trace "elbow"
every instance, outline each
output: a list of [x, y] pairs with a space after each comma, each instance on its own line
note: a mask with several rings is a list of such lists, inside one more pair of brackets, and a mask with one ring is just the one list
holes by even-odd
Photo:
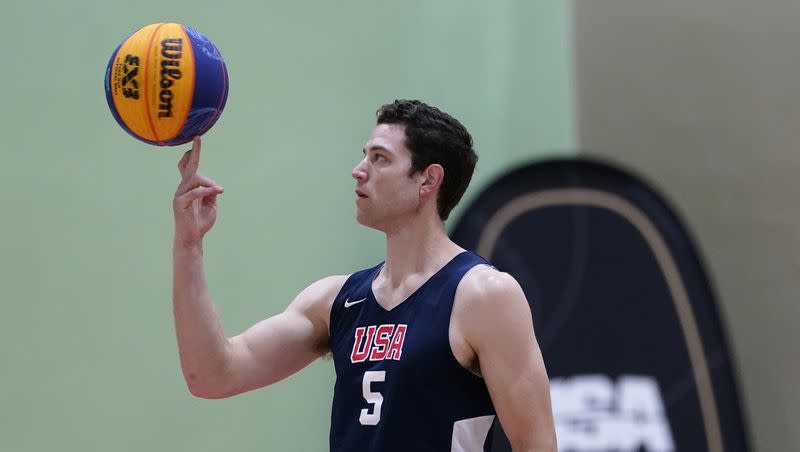
[[184, 376], [187, 388], [192, 396], [203, 399], [221, 399], [230, 397], [236, 394], [235, 392], [230, 390], [227, 386], [218, 380], [207, 379], [203, 379], [192, 373], [185, 373]]
[[196, 385], [188, 385], [188, 389], [192, 396], [202, 399], [206, 399], [210, 400], [221, 399], [231, 396], [223, 392], [214, 390], [213, 388], [209, 388], [203, 387]]

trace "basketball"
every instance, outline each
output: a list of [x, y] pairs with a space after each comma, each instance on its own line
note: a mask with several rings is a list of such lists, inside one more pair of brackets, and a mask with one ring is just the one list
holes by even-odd
[[204, 134], [213, 126], [220, 116], [226, 103], [229, 84], [227, 70], [221, 54], [211, 40], [190, 26], [174, 23], [156, 23], [144, 27], [125, 38], [113, 52], [105, 72], [105, 90], [107, 102], [113, 116], [122, 128], [136, 138], [146, 143], [159, 146], [172, 146], [187, 143], [195, 136]]

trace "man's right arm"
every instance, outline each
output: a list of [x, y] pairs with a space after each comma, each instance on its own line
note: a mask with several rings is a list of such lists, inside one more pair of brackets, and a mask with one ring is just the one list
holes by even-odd
[[301, 292], [283, 312], [259, 322], [240, 334], [229, 339], [225, 335], [211, 299], [204, 277], [202, 251], [196, 247], [183, 249], [177, 242], [173, 251], [174, 269], [173, 307], [181, 366], [188, 388], [193, 395], [203, 398], [225, 398], [274, 383], [298, 371], [328, 351], [328, 318], [333, 300], [348, 276], [333, 276], [317, 281]]
[[196, 396], [206, 398], [220, 398], [227, 397], [273, 383], [296, 372], [327, 351], [329, 315], [333, 300], [346, 280], [347, 276], [334, 276], [316, 282], [300, 293], [284, 312], [260, 322], [238, 336], [228, 339], [224, 332], [210, 296], [204, 273], [202, 242], [205, 235], [215, 224], [217, 213], [217, 197], [224, 191], [216, 182], [198, 173], [201, 145], [200, 137], [196, 137], [191, 150], [185, 153], [178, 166], [182, 179], [173, 199], [173, 209], [175, 217], [175, 235], [173, 249], [173, 310], [181, 365], [189, 390]]

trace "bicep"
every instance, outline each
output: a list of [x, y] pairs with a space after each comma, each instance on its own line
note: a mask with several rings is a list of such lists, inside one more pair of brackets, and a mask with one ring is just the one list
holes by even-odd
[[541, 355], [538, 347], [529, 345], [529, 334], [508, 324], [505, 331], [499, 332], [497, 340], [487, 343], [478, 355], [482, 375], [485, 380], [501, 423], [512, 444], [516, 442], [524, 443], [550, 437], [549, 430], [552, 425], [552, 415], [549, 390], [549, 383]]
[[318, 328], [309, 317], [298, 311], [287, 309], [286, 311], [257, 323], [238, 336], [231, 338], [231, 362], [232, 370], [237, 376], [235, 384], [238, 392], [248, 391], [277, 382], [302, 369], [324, 353]]
[[297, 372], [325, 353], [328, 347], [328, 318], [333, 300], [344, 282], [343, 277], [329, 277], [311, 285], [298, 295], [285, 311], [255, 324], [242, 333], [230, 339], [230, 359], [229, 370], [232, 388], [231, 393], [241, 393], [277, 382]]
[[474, 303], [468, 317], [469, 333], [467, 338], [477, 354], [482, 376], [486, 383], [499, 418], [512, 445], [516, 444], [525, 447], [554, 447], [555, 443], [553, 418], [550, 398], [548, 377], [540, 350], [535, 337], [530, 309], [523, 293], [516, 281], [492, 281], [477, 296], [482, 298]]

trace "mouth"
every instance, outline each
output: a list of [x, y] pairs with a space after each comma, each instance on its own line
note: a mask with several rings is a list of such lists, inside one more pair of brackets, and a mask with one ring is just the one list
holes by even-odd
[[367, 196], [364, 192], [359, 189], [356, 189], [355, 192], [358, 198], [359, 199], [363, 199], [367, 198]]

